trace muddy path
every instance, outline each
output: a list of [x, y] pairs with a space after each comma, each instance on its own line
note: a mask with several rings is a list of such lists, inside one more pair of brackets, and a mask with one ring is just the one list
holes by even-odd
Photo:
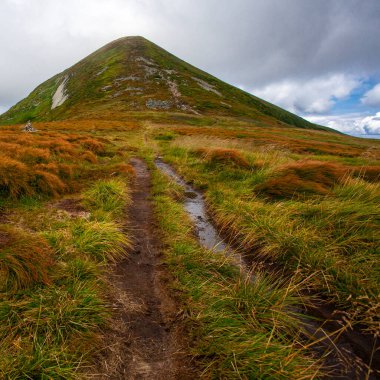
[[[352, 329], [341, 331], [344, 319], [339, 319], [340, 314], [335, 311], [330, 305], [322, 303], [313, 305], [307, 309], [299, 310], [305, 314], [303, 325], [306, 345], [315, 340], [319, 342], [311, 347], [316, 356], [322, 358], [329, 374], [328, 378], [344, 380], [374, 380], [379, 378], [380, 362], [380, 352], [376, 338], [362, 333], [357, 329]], [[239, 244], [228, 240], [219, 229], [208, 214], [206, 204], [202, 193], [179, 176], [173, 167], [166, 163], [160, 157], [155, 160], [156, 167], [178, 184], [184, 188], [184, 207], [193, 221], [198, 239], [201, 245], [209, 249], [224, 253], [228, 256], [233, 257], [233, 262], [241, 268], [243, 272], [254, 277], [254, 273], [250, 269], [255, 263], [251, 256], [246, 257], [246, 252], [239, 250]], [[273, 269], [279, 274], [277, 263]]]
[[117, 265], [111, 276], [114, 296], [114, 305], [117, 316], [114, 320], [111, 330], [108, 334], [109, 344], [100, 361], [100, 373], [92, 378], [102, 379], [153, 379], [160, 380], [183, 379], [194, 379], [195, 370], [191, 364], [187, 346], [186, 333], [181, 318], [181, 310], [175, 298], [169, 288], [170, 276], [162, 262], [160, 240], [154, 217], [153, 206], [150, 199], [151, 177], [145, 162], [137, 158], [132, 158], [131, 163], [135, 169], [136, 175], [132, 190], [132, 203], [128, 211], [128, 232], [132, 235], [134, 248], [130, 251], [127, 259]]

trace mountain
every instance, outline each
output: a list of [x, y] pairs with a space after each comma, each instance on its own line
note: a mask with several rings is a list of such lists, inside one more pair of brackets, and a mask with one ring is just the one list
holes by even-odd
[[66, 119], [111, 118], [124, 118], [131, 112], [148, 113], [157, 112], [176, 113], [192, 115], [236, 117], [260, 125], [277, 126], [281, 125], [312, 129], [328, 129], [308, 122], [302, 118], [230, 85], [183, 61], [143, 37], [126, 37], [111, 42], [93, 53], [76, 64], [38, 86], [31, 94], [0, 116], [0, 123], [5, 124], [21, 123], [28, 120], [49, 121]]

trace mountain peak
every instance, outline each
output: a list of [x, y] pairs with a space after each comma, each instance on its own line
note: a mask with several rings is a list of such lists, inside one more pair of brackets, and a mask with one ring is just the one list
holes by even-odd
[[31, 120], [53, 120], [73, 118], [108, 118], [111, 112], [113, 118], [123, 118], [130, 112], [150, 113], [155, 112], [180, 113], [197, 116], [201, 115], [239, 117], [263, 125], [288, 125], [305, 128], [322, 128], [310, 123], [299, 117], [232, 86], [183, 61], [141, 36], [128, 36], [112, 41], [71, 67], [40, 85], [26, 98], [17, 104], [0, 117], [0, 122], [9, 124]]

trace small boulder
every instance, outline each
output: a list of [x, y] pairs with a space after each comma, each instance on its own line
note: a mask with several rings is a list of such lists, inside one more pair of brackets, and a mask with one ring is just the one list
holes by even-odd
[[31, 121], [28, 121], [26, 125], [23, 127], [23, 131], [26, 132], [35, 132], [37, 131], [32, 125]]

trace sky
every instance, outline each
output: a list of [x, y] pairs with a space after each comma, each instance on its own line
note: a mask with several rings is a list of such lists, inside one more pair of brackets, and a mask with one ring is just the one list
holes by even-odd
[[70, 66], [100, 47], [116, 38], [132, 35], [141, 35], [190, 63], [225, 81], [319, 124], [328, 126], [350, 134], [380, 135], [380, 0], [114, 0], [0, 0], [0, 114], [26, 96], [39, 84]]

